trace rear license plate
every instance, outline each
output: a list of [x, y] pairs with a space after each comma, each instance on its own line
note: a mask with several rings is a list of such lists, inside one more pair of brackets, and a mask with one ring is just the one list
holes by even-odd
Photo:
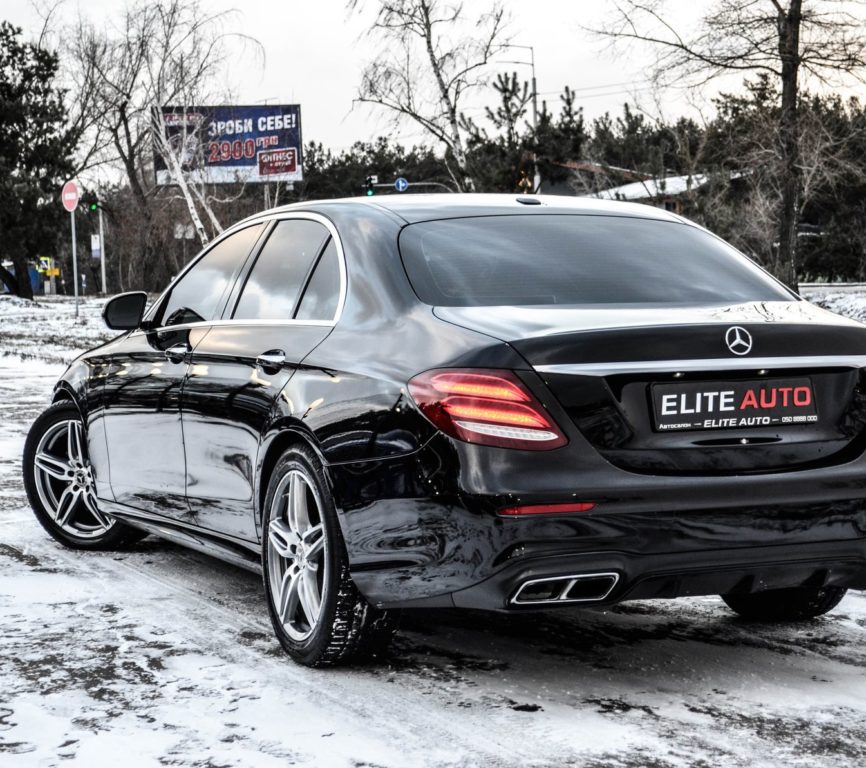
[[818, 418], [813, 387], [810, 378], [727, 382], [695, 382], [651, 385], [655, 431], [699, 430], [785, 426], [816, 422]]

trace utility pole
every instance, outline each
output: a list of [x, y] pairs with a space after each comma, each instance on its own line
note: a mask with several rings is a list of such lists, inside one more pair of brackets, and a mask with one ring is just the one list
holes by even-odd
[[76, 320], [79, 316], [79, 296], [78, 275], [77, 254], [76, 235], [75, 214], [73, 210], [70, 212], [71, 220], [71, 246], [73, 269], [74, 297], [75, 307], [75, 314]]
[[[530, 52], [530, 61], [504, 61], [504, 63], [527, 65], [531, 67], [531, 87], [533, 130], [536, 137], [538, 128], [538, 117], [537, 94], [538, 96], [535, 66], [534, 51], [534, 47], [525, 45], [512, 44], [508, 43], [501, 46], [505, 48], [513, 48], [527, 50]], [[541, 180], [537, 167], [537, 154], [533, 153], [534, 176], [533, 183], [533, 193], [537, 194], [540, 186]]]
[[103, 220], [103, 211], [101, 202], [98, 207], [99, 225], [100, 248], [101, 262], [101, 291], [103, 295], [107, 295], [106, 260], [106, 255], [104, 231]]

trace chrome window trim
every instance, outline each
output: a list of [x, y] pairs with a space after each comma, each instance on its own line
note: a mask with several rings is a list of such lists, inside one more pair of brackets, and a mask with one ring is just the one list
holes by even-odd
[[254, 326], [259, 327], [278, 326], [333, 327], [336, 323], [329, 321], [269, 320], [244, 320], [221, 319], [209, 321], [201, 321], [144, 329], [137, 329], [135, 333], [157, 333], [208, 327], [235, 327]]
[[646, 361], [608, 362], [577, 364], [558, 364], [533, 366], [538, 373], [604, 376], [620, 374], [665, 373], [728, 370], [758, 370], [805, 368], [838, 367], [861, 368], [866, 366], [866, 355], [845, 356], [841, 355], [823, 356], [736, 358], [724, 358]]
[[[280, 320], [238, 319], [224, 318], [150, 328], [145, 332], [156, 332], [180, 330], [199, 327], [218, 326], [299, 326], [334, 327], [339, 321], [342, 315], [347, 297], [348, 277], [345, 254], [342, 241], [336, 228], [330, 220], [321, 214], [310, 212], [284, 211], [276, 214], [264, 215], [251, 221], [246, 220], [220, 234], [220, 236], [208, 244], [208, 250], [222, 240], [246, 227], [276, 221], [304, 219], [318, 222], [325, 227], [336, 244], [340, 276], [340, 290], [336, 312], [332, 320], [298, 320], [292, 319]], [[187, 265], [160, 295], [145, 316], [146, 320], [160, 305], [174, 284], [178, 281], [198, 262], [200, 257], [196, 257], [194, 261]], [[226, 311], [234, 311], [235, 307], [226, 307]], [[255, 267], [254, 262], [251, 269]]]

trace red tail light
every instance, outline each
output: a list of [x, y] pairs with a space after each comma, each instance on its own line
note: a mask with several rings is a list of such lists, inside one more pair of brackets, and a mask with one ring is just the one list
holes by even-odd
[[468, 442], [486, 445], [533, 450], [550, 450], [566, 444], [567, 439], [548, 413], [513, 372], [502, 370], [467, 370], [445, 369], [425, 372], [413, 378], [409, 383], [409, 391], [423, 413], [438, 428], [447, 435]]

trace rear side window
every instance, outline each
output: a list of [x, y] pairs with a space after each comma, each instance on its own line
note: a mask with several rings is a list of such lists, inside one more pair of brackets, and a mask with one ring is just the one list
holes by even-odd
[[442, 306], [552, 305], [611, 305], [732, 303], [792, 299], [792, 295], [766, 275], [747, 258], [717, 238], [691, 226], [675, 222], [611, 216], [541, 215], [482, 217], [424, 222], [406, 227], [400, 235], [400, 250], [411, 284], [422, 302]]
[[300, 295], [311, 269], [329, 234], [327, 228], [315, 221], [297, 219], [278, 222], [261, 251], [248, 277], [241, 294], [233, 318], [240, 319], [287, 320], [292, 318]]
[[335, 241], [331, 239], [321, 256], [302, 298], [295, 319], [302, 320], [329, 321], [334, 320], [339, 302], [340, 292], [340, 279], [339, 258]]
[[211, 248], [173, 285], [160, 313], [160, 324], [164, 326], [211, 320], [221, 311], [221, 304], [227, 289], [233, 281], [262, 231], [263, 225], [259, 224], [247, 227], [223, 239]]

